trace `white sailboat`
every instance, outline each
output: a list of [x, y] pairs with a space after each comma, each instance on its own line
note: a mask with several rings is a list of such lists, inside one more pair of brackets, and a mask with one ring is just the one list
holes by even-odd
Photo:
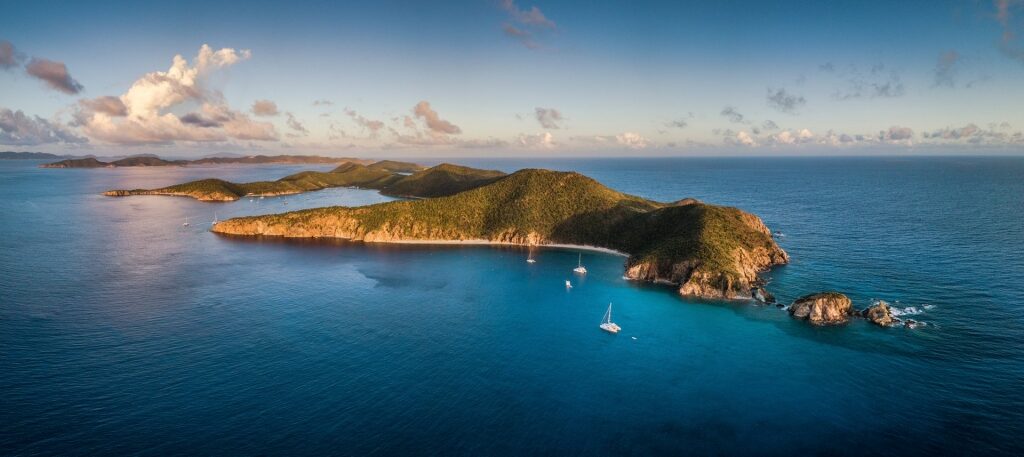
[[565, 286], [567, 289], [571, 289], [573, 287], [570, 281], [568, 280], [565, 281]]
[[217, 213], [215, 212], [214, 218], [212, 222], [211, 221], [211, 225], [216, 225], [218, 221]]
[[587, 273], [587, 269], [583, 266], [582, 267], [581, 258], [581, 253], [580, 253], [578, 261], [578, 267], [574, 268], [573, 271], [580, 274], [585, 274]]
[[536, 263], [536, 261], [533, 257], [533, 253], [532, 246], [529, 251], [527, 260], [525, 261], [528, 263]]
[[612, 304], [609, 302], [609, 306], [600, 325], [601, 329], [610, 333], [617, 334], [621, 329], [618, 325], [612, 322], [611, 319]]
[[188, 221], [188, 216], [185, 216], [185, 220], [183, 224], [181, 225], [185, 226], [189, 226], [191, 224]]

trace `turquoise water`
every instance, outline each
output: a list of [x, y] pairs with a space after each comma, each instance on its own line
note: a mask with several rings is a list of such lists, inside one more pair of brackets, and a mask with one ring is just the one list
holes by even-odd
[[[688, 197], [741, 207], [764, 218], [794, 262], [770, 273], [770, 288], [783, 302], [808, 292], [834, 288], [848, 293], [860, 307], [877, 297], [922, 310], [923, 329], [881, 329], [859, 321], [840, 328], [813, 328], [770, 306], [684, 300], [667, 288], [622, 280], [622, 257], [584, 251], [587, 277], [572, 276], [577, 251], [541, 249], [536, 265], [525, 263], [526, 251], [512, 248], [365, 245], [339, 242], [262, 242], [221, 238], [207, 232], [211, 219], [337, 204], [358, 205], [389, 200], [371, 191], [336, 189], [277, 199], [212, 204], [167, 197], [107, 198], [98, 194], [109, 188], [154, 187], [213, 175], [233, 180], [274, 179], [304, 167], [224, 167], [173, 169], [44, 170], [25, 160], [0, 163], [0, 454], [300, 454], [407, 455], [411, 454], [518, 455], [529, 453], [598, 455], [743, 454], [1010, 455], [1024, 453], [1024, 160], [1010, 158], [459, 160], [466, 164], [511, 170], [529, 166], [578, 170], [622, 191], [664, 201]], [[609, 301], [623, 332], [612, 336], [596, 328]]]

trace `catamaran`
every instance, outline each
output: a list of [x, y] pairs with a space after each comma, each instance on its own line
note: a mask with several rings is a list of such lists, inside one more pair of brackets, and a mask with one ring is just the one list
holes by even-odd
[[621, 329], [618, 325], [612, 322], [611, 319], [612, 304], [609, 302], [609, 306], [600, 325], [601, 329], [610, 333], [617, 334]]
[[581, 253], [580, 253], [578, 261], [578, 267], [574, 268], [573, 271], [580, 274], [585, 274], [587, 273], [587, 269], [583, 266], [582, 267], [581, 258]]

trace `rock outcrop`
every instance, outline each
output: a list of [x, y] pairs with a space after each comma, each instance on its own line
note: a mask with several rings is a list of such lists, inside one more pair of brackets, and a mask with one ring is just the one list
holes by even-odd
[[895, 321], [892, 315], [890, 305], [886, 302], [880, 300], [871, 306], [861, 311], [861, 316], [873, 323], [880, 326], [887, 327], [892, 326], [895, 322]]
[[823, 292], [807, 295], [799, 298], [790, 305], [789, 312], [793, 318], [806, 320], [815, 325], [833, 325], [846, 323], [852, 311], [852, 302], [846, 295], [836, 292]]

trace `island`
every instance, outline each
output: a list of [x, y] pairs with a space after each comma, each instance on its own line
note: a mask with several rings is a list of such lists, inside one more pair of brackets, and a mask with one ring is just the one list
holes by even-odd
[[[330, 207], [231, 219], [214, 224], [211, 231], [226, 236], [306, 238], [335, 238], [366, 242], [407, 243], [478, 243], [531, 246], [572, 245], [610, 249], [626, 254], [625, 277], [637, 280], [671, 284], [683, 296], [723, 299], [751, 299], [763, 284], [758, 274], [788, 261], [788, 255], [775, 242], [769, 230], [758, 217], [735, 208], [706, 204], [690, 198], [666, 204], [615, 191], [580, 173], [527, 168], [508, 175], [481, 176], [478, 170], [446, 164], [402, 177], [384, 177], [372, 181], [371, 168], [348, 164], [341, 174], [358, 172], [371, 181], [362, 185], [385, 192], [430, 198], [396, 201], [360, 207]], [[230, 193], [236, 195], [253, 189], [240, 189]]]
[[72, 158], [40, 165], [41, 168], [105, 168], [128, 167], [172, 166], [209, 165], [234, 164], [326, 164], [357, 163], [368, 164], [374, 161], [366, 159], [329, 157], [310, 155], [280, 155], [268, 156], [264, 155], [229, 157], [210, 157], [193, 160], [167, 160], [151, 155], [140, 155], [107, 162], [99, 160], [94, 157]]
[[55, 154], [39, 152], [27, 152], [5, 151], [0, 151], [0, 160], [52, 160], [62, 158], [66, 158], [69, 156], [60, 156]]
[[449, 195], [480, 186], [506, 175], [499, 171], [477, 169], [449, 164], [443, 164], [429, 168], [408, 162], [381, 161], [368, 165], [349, 162], [327, 172], [305, 171], [293, 174], [275, 181], [264, 181], [244, 183], [234, 183], [218, 179], [206, 179], [155, 189], [109, 190], [104, 195], [118, 197], [138, 195], [162, 195], [191, 197], [201, 201], [214, 202], [234, 201], [247, 196], [276, 196], [289, 195], [335, 187], [354, 187], [377, 190], [386, 195], [410, 198], [429, 198]]

